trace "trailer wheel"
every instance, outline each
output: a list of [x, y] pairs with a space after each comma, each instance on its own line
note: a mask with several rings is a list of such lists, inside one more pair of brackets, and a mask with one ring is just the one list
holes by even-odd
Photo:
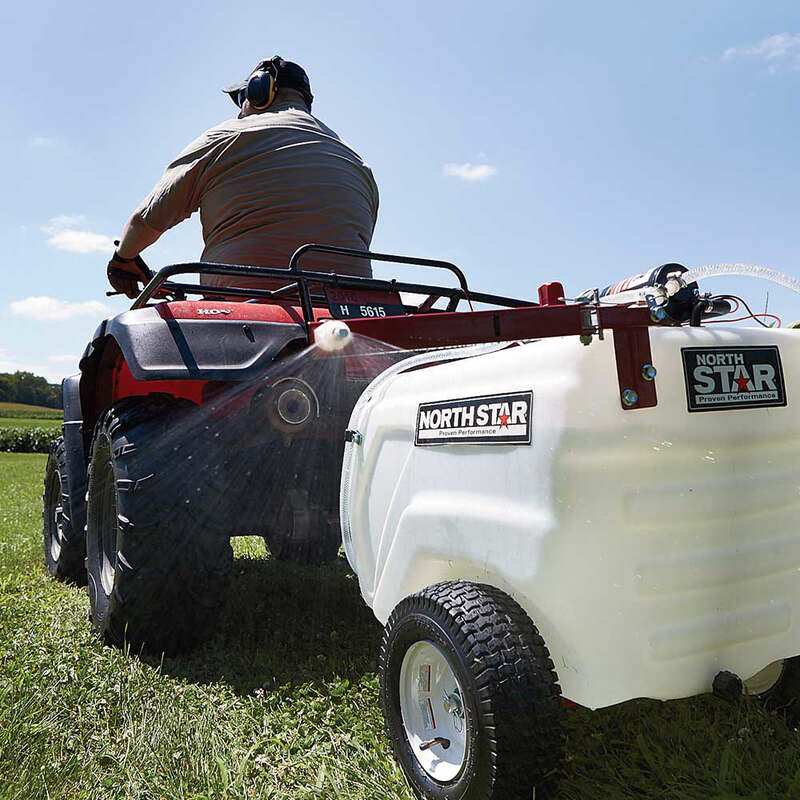
[[96, 427], [90, 458], [87, 515], [87, 572], [93, 629], [110, 644], [172, 655], [196, 644], [212, 635], [225, 600], [232, 560], [231, 542], [224, 531], [216, 530], [203, 506], [213, 507], [215, 498], [204, 496], [203, 436], [192, 430], [177, 436], [175, 430], [185, 416], [187, 410], [166, 396], [152, 395], [145, 398], [131, 398], [108, 410]]
[[64, 439], [60, 436], [51, 448], [45, 470], [43, 500], [43, 548], [47, 572], [57, 580], [82, 585], [86, 584], [84, 519], [85, 515], [85, 499], [78, 488], [78, 497], [74, 496], [73, 488], [83, 486], [83, 481], [68, 473]]
[[560, 686], [547, 648], [532, 621], [515, 601], [494, 587], [464, 582], [448, 582], [435, 585], [400, 602], [385, 627], [379, 661], [381, 702], [387, 733], [397, 760], [418, 796], [432, 800], [530, 800], [535, 786], [538, 798], [555, 788], [564, 757], [563, 715]]
[[286, 560], [301, 564], [318, 565], [328, 564], [336, 560], [341, 542], [340, 527], [335, 515], [329, 514], [314, 504], [306, 490], [293, 489], [288, 491], [279, 515], [275, 529], [268, 531], [264, 538], [271, 555], [280, 560]]
[[[800, 730], [800, 657], [794, 657], [771, 665], [761, 672], [758, 677], [774, 682], [772, 686], [757, 696], [767, 711], [778, 713], [784, 717], [788, 726], [793, 730]], [[774, 675], [777, 670], [779, 676], [774, 681]]]

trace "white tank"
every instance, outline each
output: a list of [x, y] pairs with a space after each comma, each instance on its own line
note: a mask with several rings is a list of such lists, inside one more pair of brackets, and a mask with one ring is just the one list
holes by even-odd
[[364, 597], [382, 623], [404, 597], [441, 580], [462, 579], [494, 585], [513, 595], [536, 623], [550, 648], [565, 696], [587, 707], [601, 707], [635, 697], [676, 698], [709, 691], [715, 674], [726, 668], [747, 680], [773, 661], [800, 654], [800, 460], [797, 453], [800, 424], [793, 403], [800, 395], [800, 334], [795, 331], [712, 326], [697, 328], [655, 328], [650, 333], [658, 406], [628, 410], [621, 407], [612, 333], [586, 347], [575, 337], [540, 340], [465, 359], [466, 351], [451, 351], [450, 360], [376, 379], [354, 410], [342, 481], [342, 522], [346, 549]]

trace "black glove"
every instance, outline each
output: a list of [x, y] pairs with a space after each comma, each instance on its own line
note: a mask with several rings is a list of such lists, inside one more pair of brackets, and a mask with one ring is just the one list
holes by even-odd
[[146, 284], [151, 276], [138, 264], [136, 259], [124, 259], [115, 251], [107, 266], [107, 277], [114, 290], [123, 294], [132, 299], [138, 297], [140, 290], [139, 283]]

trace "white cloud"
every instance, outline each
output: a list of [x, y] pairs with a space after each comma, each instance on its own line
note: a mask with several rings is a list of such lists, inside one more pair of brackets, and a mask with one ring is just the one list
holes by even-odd
[[85, 224], [87, 218], [83, 215], [58, 215], [51, 218], [49, 222], [41, 226], [41, 230], [46, 233], [52, 234], [63, 229]]
[[55, 146], [57, 143], [57, 139], [50, 137], [37, 135], [32, 137], [30, 140], [30, 145], [35, 148], [49, 148]]
[[73, 302], [61, 300], [47, 296], [31, 296], [24, 299], [10, 302], [10, 310], [13, 315], [24, 317], [39, 321], [62, 321], [82, 316], [97, 317], [102, 316], [108, 312], [107, 306], [98, 301]]
[[738, 46], [729, 48], [723, 54], [723, 60], [730, 60], [740, 58], [755, 58], [767, 62], [770, 73], [776, 73], [780, 66], [785, 66], [792, 70], [800, 71], [800, 33], [794, 34], [785, 32], [766, 37], [755, 44]]
[[7, 350], [0, 348], [0, 373], [13, 373], [19, 371], [26, 371], [44, 377], [49, 383], [60, 383], [63, 378], [77, 371], [77, 361], [70, 365], [66, 365], [63, 367], [56, 367], [42, 363], [22, 361], [10, 354]]
[[47, 242], [52, 247], [69, 252], [85, 254], [92, 253], [102, 253], [110, 256], [114, 249], [114, 244], [112, 238], [105, 235], [77, 229], [77, 226], [85, 225], [86, 219], [82, 216], [74, 216], [60, 215], [52, 218], [47, 224], [41, 226], [41, 231], [48, 236]]
[[497, 168], [488, 164], [477, 164], [465, 163], [461, 164], [451, 163], [443, 165], [443, 175], [450, 177], [454, 177], [468, 181], [477, 181], [486, 180], [497, 174]]
[[52, 355], [48, 356], [48, 361], [56, 363], [68, 363], [77, 364], [80, 358], [80, 356], [73, 354], [67, 354], [63, 355]]

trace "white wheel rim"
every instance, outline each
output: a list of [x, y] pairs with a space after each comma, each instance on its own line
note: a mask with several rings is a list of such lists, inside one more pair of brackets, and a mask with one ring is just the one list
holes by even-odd
[[746, 695], [761, 695], [768, 691], [777, 683], [781, 676], [783, 671], [783, 660], [779, 660], [770, 664], [750, 678], [743, 682]]
[[63, 506], [57, 506], [54, 511], [54, 531], [55, 535], [51, 536], [50, 543], [51, 555], [54, 561], [58, 561], [62, 547], [63, 533]]
[[[430, 641], [419, 641], [412, 645], [405, 654], [400, 673], [400, 708], [406, 735], [416, 758], [425, 771], [435, 780], [441, 783], [453, 782], [463, 769], [469, 736], [469, 730], [463, 690], [447, 657], [439, 647]], [[449, 748], [440, 743], [423, 747], [437, 738], [448, 740]]]

